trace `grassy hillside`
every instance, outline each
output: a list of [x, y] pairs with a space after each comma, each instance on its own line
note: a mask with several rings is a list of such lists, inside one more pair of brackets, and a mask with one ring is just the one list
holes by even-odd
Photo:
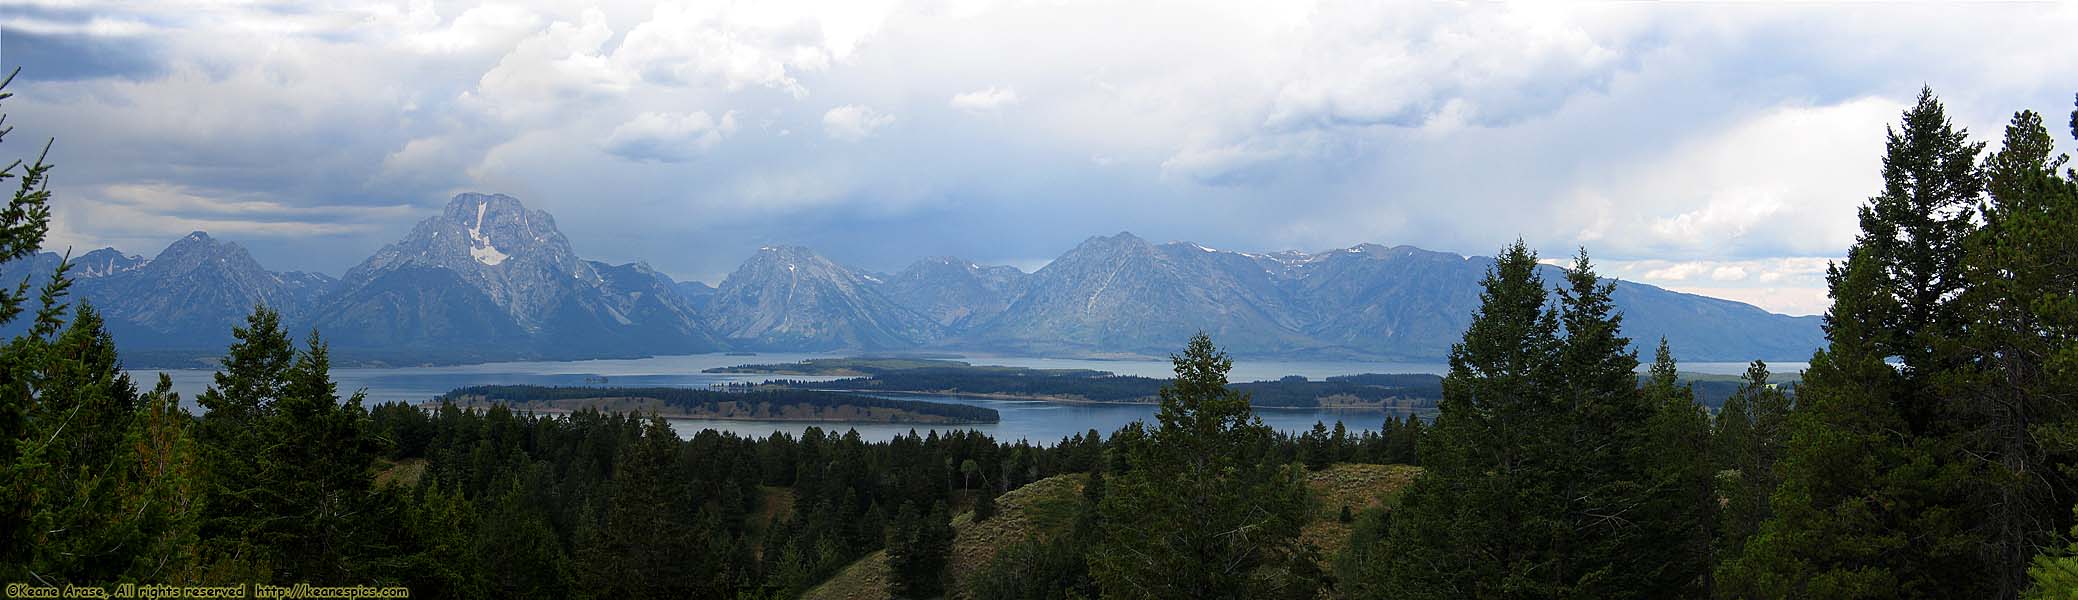
[[[998, 515], [987, 521], [973, 524], [970, 513], [962, 513], [952, 519], [957, 532], [948, 569], [952, 577], [950, 590], [964, 590], [966, 578], [981, 569], [1002, 547], [1021, 541], [1033, 534], [1048, 535], [1063, 533], [1071, 526], [1086, 474], [1066, 474], [1038, 481], [998, 497]], [[1398, 465], [1339, 464], [1309, 474], [1309, 484], [1317, 499], [1316, 519], [1303, 530], [1302, 537], [1320, 548], [1322, 557], [1333, 557], [1346, 542], [1350, 526], [1338, 521], [1341, 506], [1348, 504], [1353, 512], [1378, 504], [1381, 498], [1405, 488], [1420, 468]], [[887, 600], [887, 565], [885, 551], [875, 551], [844, 569], [827, 581], [802, 596], [806, 600]]]
[[1336, 464], [1310, 474], [1308, 482], [1316, 502], [1315, 519], [1301, 531], [1301, 537], [1319, 548], [1322, 558], [1330, 560], [1346, 545], [1352, 525], [1339, 521], [1342, 506], [1348, 506], [1353, 514], [1381, 504], [1382, 500], [1405, 489], [1420, 471], [1419, 467], [1404, 465]]
[[[1071, 525], [1086, 474], [1066, 474], [1040, 480], [999, 496], [997, 516], [980, 523], [972, 522], [971, 513], [961, 513], [952, 519], [957, 533], [948, 567], [953, 576], [952, 589], [961, 589], [965, 576], [979, 569], [1003, 546], [1019, 541], [1034, 533], [1049, 535], [1065, 531]], [[803, 595], [803, 600], [887, 600], [887, 565], [885, 551], [876, 551], [847, 567], [829, 580]]]

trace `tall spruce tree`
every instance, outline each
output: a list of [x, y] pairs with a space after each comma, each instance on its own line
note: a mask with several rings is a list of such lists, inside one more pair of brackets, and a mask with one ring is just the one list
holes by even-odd
[[1383, 563], [1360, 571], [1356, 587], [1390, 597], [1663, 597], [1695, 594], [1704, 584], [1706, 546], [1688, 507], [1706, 495], [1706, 429], [1691, 396], [1674, 391], [1671, 356], [1663, 356], [1657, 391], [1640, 392], [1635, 372], [1638, 365], [1612, 301], [1613, 285], [1598, 276], [1584, 250], [1575, 260], [1550, 310], [1536, 257], [1519, 241], [1502, 253], [1483, 284], [1482, 303], [1462, 342], [1454, 346], [1439, 415], [1421, 448], [1424, 470], [1393, 513], [1382, 549], [1369, 551]]
[[1958, 400], [1972, 429], [1964, 434], [1965, 456], [1976, 460], [1982, 468], [1973, 506], [1997, 596], [2012, 597], [2030, 584], [2028, 570], [2037, 548], [2055, 545], [2054, 533], [2070, 528], [2078, 452], [2078, 320], [2078, 250], [2070, 242], [2078, 237], [2078, 172], [2057, 173], [2068, 157], [2054, 154], [2054, 140], [2037, 113], [2022, 110], [2008, 124], [2001, 149], [1985, 159], [1984, 171], [1989, 194], [1982, 208], [1983, 226], [1968, 239], [1962, 273], [1968, 285], [1958, 302], [1969, 326], [1952, 344], [1968, 358], [1936, 383], [1942, 393]]
[[954, 533], [946, 507], [941, 501], [928, 513], [921, 512], [913, 502], [905, 502], [897, 512], [888, 530], [886, 543], [889, 573], [888, 592], [891, 597], [901, 599], [920, 599], [937, 597], [945, 591], [946, 574]]
[[1529, 598], [1561, 596], [1565, 591], [1552, 583], [1554, 540], [1567, 529], [1556, 460], [1546, 452], [1552, 429], [1566, 419], [1555, 388], [1558, 324], [1554, 314], [1544, 310], [1548, 295], [1534, 254], [1520, 240], [1502, 251], [1482, 282], [1481, 303], [1462, 341], [1452, 347], [1437, 418], [1419, 445], [1423, 470], [1395, 508], [1379, 557], [1383, 563], [1363, 570], [1366, 588], [1394, 598]]
[[663, 419], [652, 415], [636, 432], [640, 437], [624, 441], [629, 446], [617, 455], [607, 497], [599, 500], [597, 526], [586, 531], [577, 542], [578, 584], [602, 596], [640, 598], [720, 597], [730, 592], [725, 582], [712, 581], [711, 574], [699, 572], [701, 567], [713, 564], [699, 543], [691, 514], [685, 510], [688, 483], [671, 465], [681, 440]]
[[[1727, 555], [1737, 555], [1772, 515], [1771, 499], [1780, 480], [1779, 463], [1788, 445], [1791, 404], [1788, 394], [1770, 382], [1771, 374], [1763, 361], [1754, 361], [1743, 376], [1741, 386], [1726, 402], [1726, 409], [1719, 415], [1722, 449], [1720, 467], [1725, 476], [1720, 494], [1722, 507], [1717, 549]], [[1741, 586], [1737, 578], [1728, 578], [1732, 581], [1721, 590], [1728, 595], [1745, 596], [1756, 592]]]
[[1645, 545], [1658, 560], [1651, 566], [1659, 571], [1655, 593], [1662, 597], [1710, 597], [1713, 582], [1709, 576], [1714, 547], [1718, 503], [1714, 479], [1717, 471], [1712, 460], [1710, 422], [1707, 410], [1697, 402], [1690, 386], [1680, 383], [1676, 364], [1666, 339], [1661, 338], [1642, 391], [1650, 415], [1645, 443], [1648, 495], [1639, 512], [1667, 525], [1652, 531]]
[[[28, 375], [34, 372], [36, 358], [33, 353], [10, 348], [0, 352], [0, 473], [6, 476], [0, 480], [0, 576], [12, 581], [25, 581], [29, 579], [19, 566], [27, 564], [32, 545], [30, 536], [31, 499], [41, 492], [32, 488], [29, 470], [34, 468], [34, 460], [24, 460], [29, 414], [34, 403], [33, 388]], [[6, 206], [0, 209], [0, 264], [29, 257], [39, 250], [48, 229], [50, 213], [46, 183], [50, 167], [40, 155], [32, 164], [15, 159], [0, 169], [0, 187], [13, 180], [13, 192]], [[0, 326], [19, 318], [28, 301], [32, 282], [26, 277], [19, 282], [0, 282]], [[6, 90], [20, 71], [18, 67], [0, 82], [0, 102], [13, 96]], [[0, 114], [0, 143], [11, 130], [4, 114]], [[59, 264], [60, 276], [68, 265]]]
[[[0, 580], [41, 585], [103, 585], [137, 580], [177, 581], [189, 562], [187, 551], [193, 535], [189, 495], [191, 454], [185, 440], [185, 418], [164, 377], [151, 395], [141, 396], [122, 368], [113, 341], [98, 313], [83, 302], [75, 306], [67, 301], [69, 254], [40, 286], [28, 331], [0, 347]], [[33, 163], [14, 161], [0, 168], [0, 181], [17, 180], [12, 198], [0, 212], [0, 263], [25, 258], [40, 249], [50, 218], [46, 179], [51, 168], [40, 155]], [[0, 292], [0, 325], [16, 319], [27, 307], [32, 281], [27, 278]], [[14, 79], [13, 73], [0, 82], [0, 101], [12, 96], [4, 90]], [[0, 139], [11, 131], [0, 114]]]
[[1935, 376], [1959, 363], [1960, 355], [1946, 342], [1964, 330], [1955, 300], [1965, 286], [1960, 270], [1964, 241], [1973, 228], [1971, 204], [1984, 186], [1974, 163], [1982, 145], [1967, 142], [1967, 132], [1952, 126], [1932, 92], [1925, 90], [1888, 137], [1882, 171], [1885, 187], [1860, 210], [1861, 232], [1844, 265], [1836, 265], [1827, 273], [1834, 304], [1825, 319], [1830, 346], [1814, 355], [1799, 392], [1788, 452], [1782, 464], [1782, 482], [1772, 500], [1775, 516], [1721, 572], [1759, 596], [1824, 598], [1944, 598], [1997, 596], [1999, 591], [1985, 576], [1991, 569], [1968, 502], [1976, 461], [1959, 458], [1967, 421], [1935, 391]]
[[372, 519], [386, 509], [390, 498], [373, 494], [372, 469], [376, 451], [364, 430], [367, 417], [360, 392], [342, 402], [329, 375], [329, 350], [314, 330], [283, 376], [279, 394], [272, 406], [266, 430], [289, 436], [297, 443], [270, 443], [262, 459], [260, 477], [271, 486], [263, 501], [267, 514], [277, 515], [280, 526], [267, 529], [262, 541], [280, 555], [275, 573], [294, 580], [345, 582], [369, 580], [373, 566], [364, 561], [380, 553]]
[[1559, 457], [1558, 474], [1564, 507], [1563, 528], [1554, 534], [1554, 566], [1549, 579], [1553, 588], [1600, 598], [1665, 596], [1698, 574], [1670, 572], [1664, 549], [1650, 547], [1649, 542], [1677, 524], [1665, 521], [1672, 516], [1639, 509], [1648, 504], [1652, 492], [1645, 468], [1652, 455], [1647, 436], [1651, 411], [1638, 391], [1637, 360], [1621, 330], [1622, 316], [1616, 312], [1612, 295], [1615, 286], [1596, 275], [1586, 251], [1580, 250], [1559, 289], [1558, 320], [1564, 330], [1556, 355], [1557, 393], [1563, 405], [1556, 434], [1541, 440], [1550, 456]]
[[1252, 413], [1248, 396], [1226, 387], [1231, 360], [1202, 333], [1193, 337], [1182, 354], [1172, 356], [1176, 377], [1159, 391], [1158, 425], [1144, 438], [1128, 437], [1123, 449], [1129, 467], [1109, 478], [1099, 512], [1104, 537], [1090, 560], [1092, 574], [1106, 598], [1313, 598], [1318, 575], [1314, 551], [1297, 537], [1309, 514], [1309, 499], [1301, 466], [1282, 464], [1273, 457], [1274, 432]]
[[280, 323], [279, 313], [257, 306], [244, 327], [233, 328], [234, 342], [227, 350], [213, 384], [197, 400], [206, 411], [195, 426], [199, 474], [203, 483], [200, 521], [202, 580], [206, 582], [232, 582], [271, 579], [279, 558], [267, 539], [283, 526], [272, 511], [279, 490], [270, 490], [263, 476], [272, 457], [269, 447], [280, 442], [271, 427], [275, 401], [280, 398], [296, 354]]

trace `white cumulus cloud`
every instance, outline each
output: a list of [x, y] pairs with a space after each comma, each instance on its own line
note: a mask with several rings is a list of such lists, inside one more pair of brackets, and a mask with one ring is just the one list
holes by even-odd
[[955, 94], [948, 103], [952, 108], [971, 113], [982, 113], [993, 112], [1016, 104], [1021, 100], [1014, 89], [991, 87], [983, 89]]
[[845, 105], [831, 109], [824, 114], [822, 119], [826, 134], [833, 139], [856, 142], [871, 136], [878, 130], [893, 123], [895, 116], [881, 113], [869, 107], [857, 105]]

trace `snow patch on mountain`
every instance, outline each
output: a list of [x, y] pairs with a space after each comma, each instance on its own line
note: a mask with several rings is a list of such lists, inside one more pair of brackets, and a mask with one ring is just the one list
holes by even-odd
[[467, 231], [473, 241], [469, 251], [472, 257], [477, 261], [488, 266], [497, 266], [507, 259], [508, 255], [498, 250], [481, 231], [482, 226], [488, 202], [478, 202], [475, 224]]

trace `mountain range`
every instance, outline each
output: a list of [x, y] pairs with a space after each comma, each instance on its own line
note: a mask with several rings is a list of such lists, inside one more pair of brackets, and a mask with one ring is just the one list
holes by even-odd
[[[549, 215], [502, 194], [459, 194], [440, 212], [336, 279], [321, 274], [267, 271], [241, 246], [196, 231], [149, 258], [103, 248], [73, 258], [74, 293], [101, 309], [126, 356], [152, 363], [192, 364], [221, 350], [253, 305], [273, 306], [299, 331], [316, 328], [343, 362], [382, 364], [616, 357], [721, 351], [877, 351], [944, 350], [1072, 356], [1164, 356], [1201, 329], [1238, 356], [1425, 361], [1441, 359], [1469, 323], [1490, 258], [1370, 244], [1323, 252], [1248, 253], [1213, 249], [1184, 242], [1154, 244], [1126, 232], [1090, 238], [1033, 273], [946, 257], [925, 258], [892, 275], [849, 267], [800, 246], [762, 247], [717, 286], [675, 281], [640, 262], [615, 265], [581, 259]], [[1634, 341], [1666, 337], [1684, 361], [1803, 360], [1824, 341], [1819, 318], [1776, 315], [1750, 305], [1618, 280], [1614, 297]], [[41, 280], [60, 262], [56, 253], [0, 264], [0, 281]], [[1546, 282], [1560, 282], [1562, 271], [1547, 266]]]

